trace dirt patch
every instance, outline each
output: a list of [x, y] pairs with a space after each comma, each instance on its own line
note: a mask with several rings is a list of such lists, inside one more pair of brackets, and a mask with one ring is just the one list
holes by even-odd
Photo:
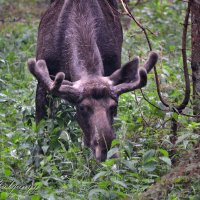
[[182, 156], [179, 163], [171, 172], [162, 177], [160, 181], [154, 185], [149, 188], [146, 192], [141, 195], [140, 200], [149, 200], [162, 199], [166, 199], [168, 194], [173, 190], [176, 185], [182, 185], [183, 189], [185, 187], [189, 188], [192, 184], [193, 180], [194, 181], [200, 180], [200, 143], [198, 143], [198, 144], [194, 149], [194, 150]]
[[9, 0], [9, 1], [0, 2], [0, 26], [3, 24], [8, 23], [25, 22], [29, 22], [37, 20], [39, 20], [42, 14], [46, 9], [48, 7], [48, 3], [44, 1], [45, 2], [40, 1], [42, 2], [23, 0], [18, 0], [14, 1], [14, 2]]

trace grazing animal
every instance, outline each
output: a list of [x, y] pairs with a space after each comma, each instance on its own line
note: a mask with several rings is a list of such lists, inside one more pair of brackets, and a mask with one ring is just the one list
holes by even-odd
[[115, 136], [112, 125], [113, 119], [117, 112], [118, 98], [122, 93], [128, 92], [145, 86], [147, 81], [147, 74], [153, 67], [156, 63], [158, 57], [156, 53], [151, 52], [149, 58], [143, 67], [139, 67], [139, 58], [137, 57], [121, 67], [121, 53], [123, 36], [118, 12], [116, 11], [117, 5], [116, 0], [54, 0], [49, 7], [43, 16], [40, 23], [39, 28], [37, 44], [37, 54], [36, 59], [29, 59], [28, 64], [30, 72], [35, 76], [38, 81], [36, 96], [36, 121], [38, 122], [45, 117], [47, 101], [46, 97], [47, 91], [74, 104], [76, 108], [77, 116], [77, 120], [84, 133], [84, 141], [87, 146], [91, 148], [97, 161], [104, 161], [107, 157], [107, 153]]

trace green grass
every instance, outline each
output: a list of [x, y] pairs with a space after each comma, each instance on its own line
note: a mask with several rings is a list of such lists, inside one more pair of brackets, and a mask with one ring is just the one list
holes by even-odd
[[[120, 99], [118, 116], [115, 120], [115, 127], [117, 134], [117, 139], [113, 142], [113, 146], [109, 153], [110, 157], [119, 148], [120, 158], [108, 160], [100, 164], [93, 159], [90, 151], [82, 145], [82, 134], [74, 118], [74, 108], [62, 102], [55, 113], [55, 117], [43, 122], [37, 127], [34, 122], [35, 110], [34, 102], [36, 82], [27, 69], [27, 59], [35, 56], [37, 30], [40, 16], [46, 5], [37, 1], [20, 0], [13, 2], [0, 0], [0, 7], [1, 12], [0, 19], [4, 18], [5, 23], [0, 23], [1, 32], [0, 37], [0, 141], [1, 152], [0, 161], [0, 199], [29, 199], [33, 200], [44, 199], [131, 199], [138, 199], [140, 194], [157, 181], [172, 168], [171, 159], [181, 157], [198, 139], [198, 135], [193, 134], [192, 130], [200, 125], [185, 117], [177, 116], [179, 121], [178, 140], [177, 145], [172, 145], [169, 138], [170, 134], [170, 119], [173, 113], [160, 111], [146, 102], [139, 91], [123, 95]], [[145, 26], [149, 27], [158, 37], [151, 36], [154, 48], [158, 50], [163, 60], [158, 66], [161, 77], [163, 94], [173, 102], [181, 99], [183, 83], [181, 67], [180, 42], [182, 15], [178, 15], [180, 10], [184, 13], [185, 4], [177, 1], [173, 4], [164, 0], [162, 5], [157, 1], [142, 4], [134, 9], [135, 15], [141, 18]], [[146, 57], [148, 50], [145, 39], [138, 28], [132, 23], [130, 29], [125, 32], [123, 55], [123, 62], [127, 61], [129, 55], [140, 55], [143, 62]], [[199, 199], [199, 177], [191, 180], [185, 189], [184, 182], [177, 181], [162, 199]], [[145, 89], [145, 93], [151, 102], [162, 107], [156, 94], [153, 74], [150, 74], [148, 85]], [[46, 154], [39, 158], [33, 157], [38, 150], [38, 143]], [[31, 190], [14, 188], [11, 184], [31, 187]], [[172, 156], [170, 152], [176, 148], [176, 154]], [[191, 113], [191, 109], [187, 108], [187, 113]], [[38, 168], [34, 169], [37, 164]]]

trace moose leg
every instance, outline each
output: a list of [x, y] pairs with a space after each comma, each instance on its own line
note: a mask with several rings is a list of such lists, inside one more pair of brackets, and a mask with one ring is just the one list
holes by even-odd
[[47, 116], [46, 108], [47, 104], [47, 100], [46, 95], [47, 94], [46, 90], [41, 83], [38, 83], [36, 93], [36, 122], [37, 124], [43, 119]]
[[[36, 124], [38, 125], [40, 121], [46, 117], [47, 115], [46, 108], [47, 104], [46, 93], [47, 93], [45, 89], [41, 83], [38, 83], [36, 93], [36, 97], [35, 101], [36, 105]], [[32, 150], [32, 161], [36, 170], [37, 169], [40, 167], [41, 158], [43, 154], [42, 145], [42, 140], [41, 138], [36, 141]]]

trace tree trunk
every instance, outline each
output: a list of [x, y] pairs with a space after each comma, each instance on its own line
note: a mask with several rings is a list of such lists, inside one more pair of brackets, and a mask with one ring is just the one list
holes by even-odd
[[[191, 62], [192, 70], [193, 88], [193, 111], [195, 115], [199, 115], [200, 113], [200, 1], [198, 0], [193, 0], [191, 6], [191, 14], [192, 30], [191, 34], [192, 40], [192, 53]], [[200, 117], [199, 116], [198, 121], [200, 121]]]

